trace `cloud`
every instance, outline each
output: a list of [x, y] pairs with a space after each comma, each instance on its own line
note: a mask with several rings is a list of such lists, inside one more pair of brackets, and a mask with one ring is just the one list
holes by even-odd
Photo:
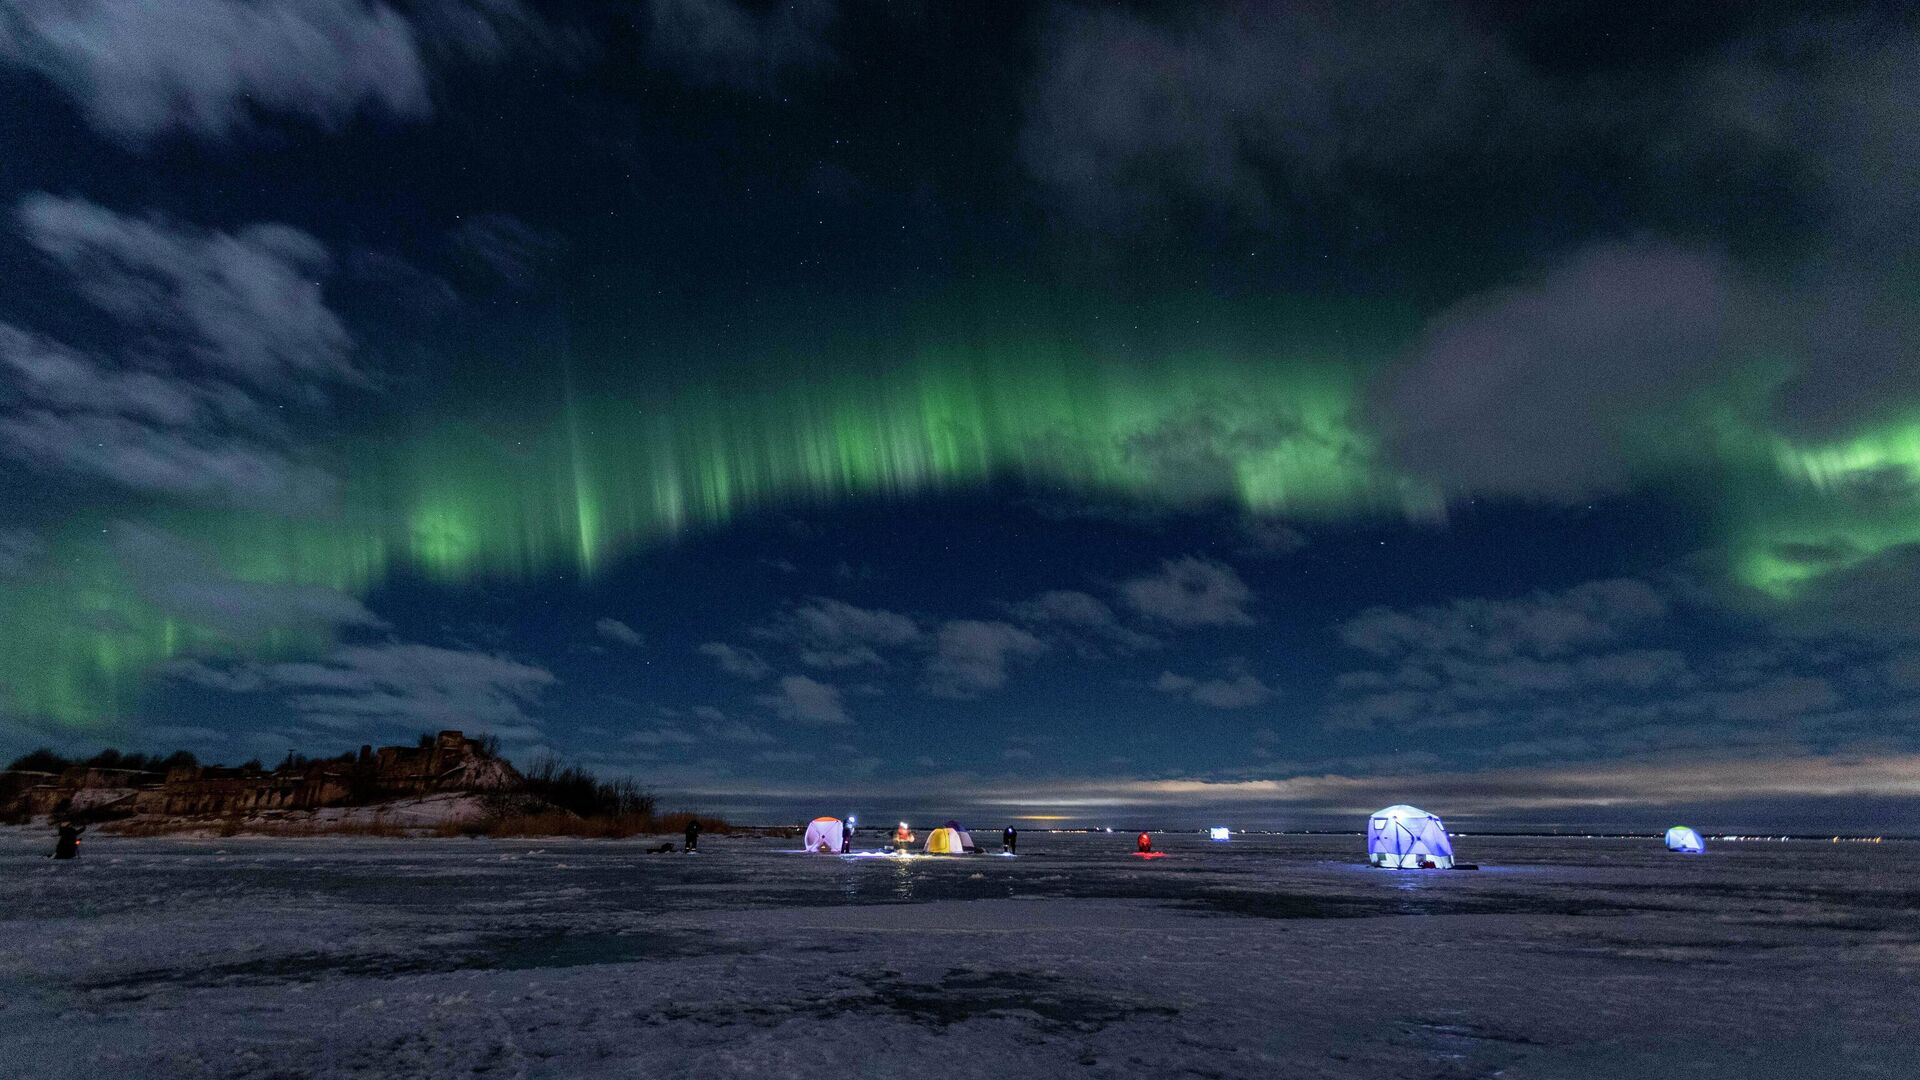
[[1560, 656], [1576, 648], [1614, 641], [1627, 629], [1667, 615], [1667, 600], [1644, 581], [1621, 578], [1586, 583], [1559, 593], [1539, 593], [1517, 600], [1462, 599], [1443, 607], [1427, 607], [1404, 611], [1381, 607], [1370, 608], [1341, 626], [1341, 636], [1349, 645], [1383, 657], [1444, 651], [1494, 659], [1521, 655]]
[[141, 219], [122, 215], [84, 200], [37, 194], [23, 198], [16, 213], [25, 238], [73, 276], [83, 294], [93, 303], [130, 326], [177, 337], [194, 356], [231, 375], [270, 390], [285, 390], [291, 378], [343, 379], [354, 376], [346, 361], [353, 342], [341, 321], [325, 304], [318, 279], [328, 272], [331, 261], [323, 245], [307, 233], [281, 224], [254, 224], [232, 232], [202, 230], [156, 218]]
[[770, 733], [749, 723], [728, 718], [721, 710], [708, 706], [700, 706], [691, 710], [693, 718], [700, 722], [690, 727], [667, 725], [635, 731], [621, 738], [626, 745], [658, 748], [699, 746], [715, 742], [744, 746], [764, 746], [777, 744], [778, 740]]
[[1176, 626], [1218, 626], [1251, 625], [1255, 621], [1245, 608], [1252, 598], [1251, 591], [1230, 566], [1202, 558], [1190, 556], [1163, 562], [1160, 574], [1125, 581], [1121, 587], [1122, 596], [1132, 608], [1142, 614]]
[[34, 531], [24, 528], [0, 528], [0, 579], [12, 578], [20, 575], [46, 553], [47, 545]]
[[225, 421], [229, 408], [252, 412], [255, 402], [191, 380], [150, 373], [115, 371], [99, 361], [0, 322], [0, 453], [48, 474], [108, 482], [131, 490], [214, 504], [308, 511], [331, 504], [339, 483], [328, 471], [302, 460], [277, 432]]
[[802, 674], [782, 676], [777, 683], [778, 693], [759, 696], [757, 700], [781, 718], [792, 722], [825, 726], [850, 724], [852, 720], [845, 708], [840, 690], [835, 686], [819, 682]]
[[1802, 585], [1789, 602], [1766, 604], [1754, 611], [1783, 633], [1798, 637], [1840, 636], [1872, 640], [1906, 641], [1920, 640], [1920, 574], [1920, 544], [1895, 545], [1865, 558], [1849, 551], [1849, 564], [1832, 568]]
[[360, 381], [348, 360], [352, 339], [322, 298], [318, 281], [330, 265], [324, 248], [306, 234], [275, 224], [252, 225], [232, 233], [201, 230], [163, 220], [130, 218], [85, 201], [33, 195], [21, 200], [15, 217], [27, 239], [73, 279], [77, 291], [112, 317], [92, 327], [103, 351], [84, 351], [0, 322], [0, 452], [48, 473], [110, 482], [133, 490], [209, 503], [308, 512], [330, 505], [339, 483], [296, 444], [288, 423], [302, 414], [285, 406], [312, 406], [328, 385]]
[[450, 236], [455, 249], [489, 276], [507, 285], [522, 288], [530, 287], [550, 270], [563, 245], [559, 237], [535, 228], [519, 218], [509, 214], [479, 214], [463, 217]]
[[1295, 210], [1334, 200], [1364, 201], [1422, 174], [1442, 172], [1498, 136], [1517, 139], [1544, 95], [1514, 92], [1528, 83], [1524, 71], [1498, 43], [1446, 8], [1232, 3], [1175, 8], [1165, 19], [1101, 5], [1058, 7], [1044, 34], [1020, 143], [1023, 164], [1048, 194], [1077, 218], [1126, 229], [1192, 203], [1226, 209], [1243, 222], [1269, 226]]
[[407, 6], [412, 19], [379, 0], [9, 0], [0, 7], [0, 63], [43, 75], [78, 104], [95, 130], [126, 145], [142, 147], [175, 130], [213, 141], [247, 129], [263, 116], [298, 116], [330, 132], [365, 114], [416, 122], [432, 112], [427, 58], [495, 60], [517, 44], [553, 45], [558, 37], [519, 0], [420, 0]]
[[1182, 696], [1198, 703], [1225, 710], [1242, 709], [1265, 703], [1277, 696], [1277, 692], [1252, 675], [1241, 673], [1229, 677], [1202, 680], [1168, 671], [1162, 673], [1154, 685], [1160, 692]]
[[354, 597], [325, 586], [236, 580], [219, 569], [215, 556], [172, 534], [148, 525], [122, 521], [112, 524], [108, 543], [136, 593], [169, 615], [241, 640], [258, 640], [271, 631], [308, 629], [328, 632], [341, 627], [379, 628], [386, 625]]
[[1252, 558], [1276, 558], [1291, 554], [1307, 546], [1309, 541], [1306, 535], [1285, 523], [1267, 518], [1247, 517], [1240, 521], [1238, 530], [1243, 542], [1241, 553]]
[[791, 645], [804, 664], [821, 668], [846, 668], [866, 665], [883, 666], [885, 661], [877, 650], [917, 644], [924, 635], [912, 618], [894, 612], [863, 608], [831, 598], [815, 598], [777, 619], [772, 625], [754, 631], [762, 638]]
[[[733, 720], [717, 714], [717, 710], [708, 710], [716, 715], [707, 716], [699, 728], [700, 733], [713, 740], [740, 745], [769, 745], [778, 742], [777, 738], [765, 730], [743, 721]], [[696, 709], [696, 715], [702, 715], [702, 710]]]
[[1627, 728], [1660, 719], [1686, 721], [1682, 700], [1701, 689], [1701, 679], [1686, 656], [1672, 649], [1622, 647], [1628, 636], [1659, 630], [1671, 611], [1667, 599], [1644, 582], [1634, 579], [1609, 579], [1511, 600], [1461, 599], [1448, 605], [1404, 610], [1371, 607], [1340, 626], [1345, 643], [1392, 664], [1383, 670], [1346, 672], [1337, 679], [1328, 722], [1333, 728], [1470, 729], [1522, 722], [1569, 729]]
[[1005, 685], [1009, 659], [1034, 657], [1046, 651], [1046, 644], [1030, 633], [1008, 623], [971, 620], [956, 620], [945, 623], [936, 635], [934, 655], [929, 659], [926, 670], [926, 688], [934, 696], [957, 699], [970, 699]]
[[1071, 638], [1075, 648], [1084, 655], [1095, 658], [1105, 655], [1107, 646], [1116, 647], [1121, 651], [1135, 651], [1158, 646], [1159, 640], [1121, 624], [1110, 607], [1099, 599], [1086, 593], [1072, 590], [1052, 590], [1040, 594], [1029, 600], [1009, 605], [1007, 611], [1030, 628], [1084, 632]]
[[755, 651], [718, 642], [709, 642], [698, 647], [697, 652], [713, 659], [724, 673], [751, 681], [758, 681], [771, 673], [771, 667]]
[[[1723, 452], [1708, 425], [1673, 412], [1707, 394], [1725, 411], [1713, 419], [1813, 439], [1854, 435], [1862, 425], [1903, 421], [1920, 386], [1920, 320], [1907, 300], [1910, 271], [1901, 239], [1920, 226], [1920, 214], [1905, 177], [1885, 163], [1920, 155], [1920, 94], [1907, 74], [1920, 60], [1920, 31], [1909, 23], [1849, 14], [1767, 22], [1661, 79], [1591, 80], [1568, 120], [1580, 143], [1607, 147], [1624, 162], [1621, 181], [1649, 205], [1700, 211], [1691, 236], [1726, 235], [1725, 251], [1698, 241], [1606, 240], [1569, 251], [1527, 280], [1488, 290], [1438, 315], [1385, 393], [1383, 415], [1401, 462], [1451, 489], [1565, 500], [1659, 478], [1663, 467]], [[1792, 240], [1767, 246], [1785, 256], [1733, 258], [1757, 229], [1790, 228]], [[1644, 227], [1672, 229], [1672, 213], [1662, 213]], [[1743, 227], [1729, 232], [1724, 219], [1735, 212]]]
[[645, 643], [645, 637], [623, 622], [610, 618], [601, 618], [595, 622], [596, 633], [604, 638], [632, 648], [642, 648]]
[[1876, 796], [1910, 798], [1920, 793], [1920, 754], [1848, 754], [1672, 759], [1660, 758], [1581, 765], [1460, 772], [1430, 770], [1366, 776], [1327, 774], [1233, 781], [1197, 779], [1121, 779], [1050, 783], [1046, 789], [981, 790], [977, 795], [985, 804], [1057, 809], [1264, 803], [1360, 816], [1391, 802], [1410, 801], [1445, 807], [1461, 819], [1523, 812], [1725, 803], [1768, 799]]
[[250, 125], [255, 112], [300, 115], [330, 130], [341, 126], [358, 113], [369, 112], [416, 120], [430, 113], [427, 76], [412, 24], [386, 4], [352, 0], [170, 0], [12, 0], [0, 14], [0, 61], [39, 72], [77, 101], [97, 131], [135, 145], [175, 128], [214, 139]]
[[839, 12], [836, 0], [783, 0], [756, 13], [735, 0], [652, 0], [648, 5], [648, 58], [695, 83], [760, 93], [774, 93], [793, 72], [818, 68], [833, 59], [826, 37]]
[[557, 680], [548, 670], [504, 656], [407, 643], [341, 646], [317, 661], [216, 665], [198, 661], [179, 662], [170, 669], [176, 678], [233, 693], [275, 693], [312, 723], [342, 731], [384, 727], [437, 727], [490, 732], [512, 739], [537, 739], [540, 730], [528, 711]]
[[1534, 282], [1468, 299], [1430, 322], [1408, 363], [1392, 376], [1384, 395], [1385, 419], [1395, 450], [1408, 467], [1451, 490], [1564, 498], [1629, 487], [1646, 450], [1631, 443], [1637, 422], [1731, 371], [1738, 358], [1730, 340], [1736, 287], [1732, 270], [1717, 255], [1648, 241], [1603, 244], [1578, 252]]

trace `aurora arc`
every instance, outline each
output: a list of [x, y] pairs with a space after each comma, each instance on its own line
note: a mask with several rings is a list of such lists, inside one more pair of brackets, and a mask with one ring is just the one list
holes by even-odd
[[[759, 511], [869, 497], [901, 498], [1004, 481], [1167, 504], [1225, 503], [1306, 520], [1340, 520], [1362, 515], [1434, 519], [1443, 511], [1437, 491], [1385, 468], [1378, 444], [1357, 423], [1363, 380], [1350, 366], [1308, 358], [1279, 365], [1231, 355], [1191, 355], [1156, 364], [1098, 362], [1051, 345], [925, 357], [887, 373], [792, 379], [771, 390], [722, 396], [694, 387], [663, 395], [597, 393], [568, 384], [549, 409], [489, 425], [445, 418], [364, 439], [344, 471], [351, 480], [335, 513], [298, 519], [247, 510], [176, 512], [152, 520], [240, 588], [333, 590], [359, 596], [403, 570], [448, 585], [485, 577], [592, 576], [625, 553]], [[173, 656], [286, 656], [325, 647], [327, 629], [315, 621], [238, 628], [185, 611], [115, 557], [111, 521], [92, 520], [72, 526], [46, 556], [59, 569], [0, 601], [0, 627], [24, 646], [10, 651], [0, 671], [15, 707], [80, 727], [126, 716], [146, 673]]]
[[[1372, 366], [1298, 347], [1282, 362], [1241, 349], [1196, 349], [1141, 363], [1093, 356], [1048, 339], [988, 349], [929, 351], [881, 372], [802, 372], [745, 392], [685, 380], [651, 392], [601, 388], [567, 374], [545, 405], [482, 423], [484, 397], [362, 437], [340, 465], [348, 484], [334, 512], [301, 518], [248, 510], [177, 511], [148, 516], [216, 575], [242, 590], [321, 590], [361, 597], [397, 572], [449, 586], [480, 579], [591, 578], [627, 553], [759, 512], [865, 498], [903, 498], [1007, 482], [1165, 506], [1217, 504], [1304, 521], [1443, 520], [1449, 493], [1394, 466], [1365, 418]], [[76, 727], [119, 722], [136, 706], [145, 676], [172, 657], [302, 656], [326, 649], [336, 628], [303, 614], [246, 626], [184, 606], [116, 555], [111, 516], [71, 522], [43, 554], [47, 570], [0, 598], [0, 628], [14, 643], [0, 667], [11, 706]], [[1705, 465], [1726, 490], [1719, 505], [1733, 580], [1785, 601], [1809, 580], [1920, 536], [1920, 421], [1875, 428], [1828, 444], [1802, 445], [1741, 422]], [[1882, 489], [1889, 476], [1909, 485], [1888, 497]]]

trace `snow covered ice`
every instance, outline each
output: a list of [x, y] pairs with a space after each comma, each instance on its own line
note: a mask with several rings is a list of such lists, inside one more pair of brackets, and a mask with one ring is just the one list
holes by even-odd
[[0, 829], [0, 1077], [917, 1077], [1734, 1077], [1920, 1077], [1920, 878], [1913, 844], [1713, 843], [1704, 857], [1671, 856], [1657, 839], [1462, 838], [1457, 852], [1481, 871], [1399, 872], [1367, 868], [1360, 836], [1157, 836], [1158, 863], [1129, 858], [1132, 835], [1023, 834], [1020, 858], [843, 859], [790, 852], [799, 842], [705, 836], [699, 856], [646, 854], [647, 842], [89, 837], [77, 863], [48, 861], [49, 832]]

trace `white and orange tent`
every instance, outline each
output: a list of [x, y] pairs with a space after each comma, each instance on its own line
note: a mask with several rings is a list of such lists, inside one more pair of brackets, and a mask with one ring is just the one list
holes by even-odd
[[845, 838], [845, 825], [841, 820], [830, 816], [820, 816], [809, 823], [805, 833], [804, 850], [811, 853], [841, 853]]

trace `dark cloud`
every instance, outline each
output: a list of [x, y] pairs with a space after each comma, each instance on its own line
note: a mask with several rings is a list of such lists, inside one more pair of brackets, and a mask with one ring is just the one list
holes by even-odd
[[518, 288], [530, 288], [551, 271], [565, 245], [559, 236], [536, 228], [511, 214], [480, 214], [463, 217], [450, 235], [455, 250], [469, 262], [501, 283]]
[[127, 217], [87, 201], [35, 194], [20, 201], [18, 219], [26, 239], [70, 273], [87, 299], [131, 327], [178, 340], [183, 349], [215, 368], [269, 391], [285, 391], [294, 379], [351, 379], [348, 357], [353, 342], [340, 318], [325, 304], [319, 279], [331, 268], [327, 250], [311, 235], [281, 224], [252, 224], [232, 233], [201, 229], [160, 219]]
[[1498, 136], [1518, 138], [1535, 129], [1529, 114], [1543, 99], [1504, 47], [1442, 5], [1231, 4], [1174, 7], [1163, 19], [1101, 5], [1057, 7], [1046, 31], [1021, 141], [1022, 158], [1032, 175], [1072, 213], [1107, 225], [1131, 229], [1185, 203], [1223, 207], [1245, 222], [1270, 227], [1296, 209], [1334, 201], [1351, 204], [1416, 177], [1441, 173]]
[[792, 72], [818, 68], [833, 59], [827, 36], [838, 14], [837, 0], [784, 0], [757, 11], [735, 0], [649, 0], [647, 54], [656, 63], [673, 70], [693, 82], [769, 94], [781, 86]]
[[1194, 556], [1164, 561], [1159, 574], [1128, 580], [1121, 585], [1121, 593], [1128, 605], [1141, 614], [1175, 626], [1221, 626], [1250, 625], [1255, 621], [1246, 609], [1254, 595], [1231, 566]]
[[595, 622], [595, 630], [598, 635], [606, 639], [631, 648], [639, 648], [645, 645], [645, 637], [622, 621], [607, 617], [603, 617]]
[[46, 553], [47, 545], [34, 531], [24, 528], [0, 528], [0, 579], [12, 578], [20, 575]]
[[26, 237], [72, 278], [80, 293], [112, 317], [103, 329], [121, 332], [116, 351], [84, 351], [0, 322], [0, 451], [45, 472], [110, 482], [133, 490], [212, 503], [308, 512], [331, 504], [338, 483], [293, 437], [284, 405], [311, 406], [332, 386], [360, 380], [348, 361], [351, 338], [322, 297], [318, 280], [330, 264], [324, 249], [308, 235], [279, 225], [253, 225], [234, 233], [205, 231], [156, 219], [129, 218], [84, 201], [37, 195], [22, 200], [17, 217]]
[[1739, 608], [1765, 618], [1780, 632], [1801, 637], [1841, 637], [1870, 640], [1905, 641], [1920, 639], [1920, 543], [1893, 546], [1872, 554], [1849, 550], [1846, 559], [1835, 564], [1815, 563], [1824, 572], [1799, 586], [1790, 600], [1774, 601], [1748, 599]]
[[0, 61], [39, 72], [77, 101], [98, 131], [137, 144], [174, 128], [217, 139], [249, 124], [256, 112], [297, 114], [327, 128], [337, 128], [362, 111], [415, 120], [430, 112], [427, 77], [412, 24], [386, 4], [355, 0], [175, 0], [149, 4], [136, 0], [11, 0], [0, 12]]
[[[329, 472], [300, 460], [280, 441], [251, 427], [257, 404], [237, 391], [155, 373], [119, 370], [5, 324], [0, 324], [0, 453], [45, 472], [110, 482], [133, 490], [208, 502], [300, 510], [326, 506], [338, 486]], [[240, 430], [222, 420], [237, 410], [249, 415]]]
[[1153, 686], [1161, 692], [1179, 696], [1214, 708], [1231, 710], [1247, 708], [1267, 702], [1277, 696], [1275, 691], [1256, 677], [1243, 672], [1224, 678], [1199, 679], [1168, 671], [1162, 673]]
[[110, 530], [110, 546], [128, 581], [144, 599], [166, 613], [190, 624], [209, 627], [237, 640], [257, 640], [270, 631], [307, 629], [328, 632], [340, 627], [377, 628], [385, 624], [354, 597], [322, 586], [241, 581], [222, 571], [213, 555], [168, 532], [145, 524], [118, 521]]
[[791, 646], [804, 664], [822, 668], [843, 668], [886, 664], [879, 650], [919, 643], [924, 634], [912, 618], [895, 612], [862, 608], [833, 598], [814, 598], [755, 631], [757, 636]]
[[756, 651], [719, 642], [709, 642], [698, 647], [698, 652], [714, 660], [722, 672], [751, 681], [757, 681], [771, 674], [772, 668]]
[[1309, 539], [1305, 534], [1283, 522], [1265, 518], [1250, 517], [1240, 520], [1238, 532], [1242, 543], [1240, 553], [1249, 558], [1276, 558], [1292, 554], [1308, 545]]
[[775, 684], [777, 692], [760, 696], [755, 700], [782, 719], [807, 725], [834, 726], [850, 724], [853, 720], [846, 709], [840, 688], [820, 682], [804, 675], [795, 674], [780, 677]]
[[1009, 661], [1037, 656], [1046, 651], [1047, 645], [1032, 634], [1006, 622], [970, 620], [953, 620], [942, 625], [935, 637], [934, 652], [926, 667], [926, 688], [933, 696], [956, 699], [970, 699], [1005, 685]]
[[397, 643], [338, 647], [320, 660], [305, 662], [216, 664], [194, 661], [173, 665], [172, 674], [183, 680], [236, 693], [269, 693], [281, 696], [310, 723], [336, 730], [449, 728], [496, 733], [509, 740], [526, 741], [540, 738], [539, 726], [530, 713], [545, 690], [558, 680], [546, 669], [501, 655], [441, 648], [421, 644]]
[[1647, 451], [1628, 443], [1641, 420], [1732, 370], [1738, 359], [1730, 339], [1736, 283], [1724, 260], [1698, 251], [1650, 242], [1600, 245], [1578, 253], [1530, 284], [1475, 297], [1434, 318], [1384, 393], [1385, 425], [1401, 459], [1412, 469], [1451, 490], [1562, 498], [1627, 487], [1635, 478], [1635, 454]]
[[1340, 627], [1341, 637], [1350, 645], [1382, 657], [1448, 652], [1483, 658], [1503, 658], [1526, 655], [1560, 657], [1576, 649], [1616, 641], [1628, 628], [1664, 617], [1669, 609], [1665, 598], [1647, 583], [1629, 578], [1586, 583], [1560, 593], [1538, 593], [1516, 601], [1460, 600], [1445, 607], [1428, 607], [1405, 611], [1377, 607], [1369, 609]]
[[1544, 757], [1567, 759], [1619, 757], [1674, 750], [1796, 752], [1861, 743], [1886, 731], [1886, 718], [1899, 701], [1884, 647], [1872, 639], [1840, 640], [1823, 649], [1778, 636], [1781, 628], [1716, 605], [1711, 594], [1690, 590], [1684, 610], [1641, 582], [1614, 579], [1514, 601], [1475, 600], [1407, 611], [1370, 610], [1341, 627], [1347, 643], [1388, 661], [1383, 667], [1340, 675], [1327, 707], [1332, 728], [1476, 735], [1470, 755], [1497, 761]]
[[400, 10], [379, 0], [75, 0], [8, 0], [0, 6], [0, 63], [34, 72], [53, 82], [79, 105], [96, 131], [124, 143], [140, 147], [173, 130], [215, 140], [248, 128], [264, 116], [297, 116], [328, 130], [339, 129], [363, 114], [418, 121], [432, 112], [428, 56], [491, 61], [520, 45], [554, 46], [561, 38], [519, 0], [417, 0]]
[[1067, 641], [1075, 652], [1089, 658], [1100, 658], [1112, 651], [1133, 652], [1158, 646], [1158, 640], [1122, 624], [1108, 605], [1090, 594], [1073, 590], [1050, 590], [1025, 601], [1009, 605], [1007, 611], [1030, 629]]

